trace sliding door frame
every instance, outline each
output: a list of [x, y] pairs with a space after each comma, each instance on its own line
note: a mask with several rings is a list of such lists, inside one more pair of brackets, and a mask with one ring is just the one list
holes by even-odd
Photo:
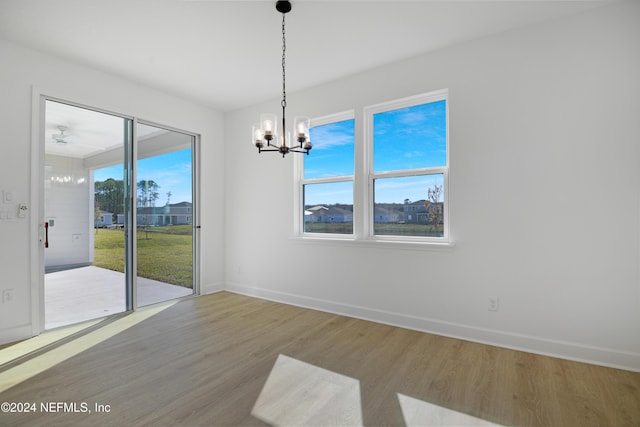
[[[134, 121], [134, 129], [137, 129], [138, 124], [150, 126], [185, 135], [191, 137], [191, 146], [192, 190], [192, 287], [193, 295], [200, 295], [200, 232], [201, 228], [200, 217], [200, 205], [198, 196], [200, 194], [200, 135], [180, 129], [155, 122], [136, 118]], [[134, 307], [137, 307], [137, 292], [134, 291]], [[137, 256], [137, 239], [134, 239], [134, 250]], [[134, 153], [135, 157], [134, 161], [137, 166], [137, 148]], [[134, 141], [138, 141], [135, 133], [135, 137]], [[137, 276], [137, 263], [136, 265], [136, 278]], [[138, 183], [136, 179], [133, 183]]]
[[33, 85], [32, 96], [30, 199], [31, 210], [30, 219], [30, 246], [31, 328], [31, 335], [36, 336], [45, 330], [44, 274], [45, 268], [44, 243], [45, 239], [44, 214], [44, 186], [46, 101], [58, 102], [122, 118], [125, 123], [125, 150], [124, 160], [128, 192], [125, 196], [125, 264], [126, 296], [126, 312], [138, 310], [137, 303], [137, 241], [136, 189], [137, 175], [136, 170], [137, 160], [137, 123], [153, 126], [191, 136], [192, 162], [192, 241], [193, 295], [200, 295], [200, 205], [199, 201], [200, 187], [200, 171], [199, 164], [200, 136], [195, 133], [144, 120], [118, 112], [111, 111], [75, 101], [70, 101], [68, 97], [50, 95], [51, 91], [45, 91]]

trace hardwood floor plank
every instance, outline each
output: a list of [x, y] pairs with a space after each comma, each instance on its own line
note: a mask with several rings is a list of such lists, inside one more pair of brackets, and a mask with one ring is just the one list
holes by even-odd
[[[361, 410], [364, 425], [405, 425], [406, 421], [428, 413], [437, 421], [449, 416], [459, 419], [470, 416], [489, 423], [523, 426], [640, 426], [640, 374], [526, 353], [438, 336], [224, 292], [182, 301], [17, 385], [0, 394], [0, 402], [35, 402], [88, 403], [92, 413], [0, 413], [0, 426], [179, 426], [268, 426], [266, 422], [251, 413], [280, 356], [309, 365], [320, 377], [303, 384], [300, 375], [292, 375], [291, 384], [279, 385], [313, 407], [314, 384], [325, 384], [334, 372], [358, 383], [360, 397], [349, 401], [352, 410]], [[96, 403], [109, 406], [109, 413], [97, 413], [93, 408]], [[321, 414], [308, 413], [308, 421]]]

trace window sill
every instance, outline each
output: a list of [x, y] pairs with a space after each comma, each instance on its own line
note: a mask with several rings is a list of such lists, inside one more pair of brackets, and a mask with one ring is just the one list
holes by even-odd
[[393, 238], [384, 238], [380, 237], [365, 239], [357, 239], [349, 235], [305, 235], [292, 236], [293, 241], [305, 244], [348, 246], [366, 248], [399, 249], [438, 251], [445, 250], [451, 250], [455, 247], [455, 243], [450, 241], [440, 241], [408, 240]]

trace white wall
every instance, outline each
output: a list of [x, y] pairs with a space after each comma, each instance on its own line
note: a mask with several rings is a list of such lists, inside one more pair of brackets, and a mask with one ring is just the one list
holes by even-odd
[[89, 170], [84, 167], [82, 159], [50, 155], [45, 155], [45, 170], [44, 177], [45, 185], [44, 208], [45, 222], [52, 218], [54, 222], [49, 224], [49, 246], [45, 252], [45, 267], [83, 264], [93, 262], [91, 247], [94, 242], [92, 237], [93, 227], [91, 219], [93, 215], [92, 202], [92, 188], [90, 189], [91, 178]]
[[[444, 88], [449, 88], [451, 161], [450, 184], [451, 228], [454, 248], [415, 250], [402, 247], [302, 241], [292, 238], [293, 207], [292, 158], [256, 153], [249, 141], [249, 130], [261, 112], [278, 111], [279, 100], [226, 115], [226, 277], [229, 290], [472, 340], [636, 370], [640, 370], [640, 142], [640, 7], [636, 1], [593, 10], [582, 15], [470, 42], [357, 75], [288, 96], [289, 116], [305, 113], [316, 117], [355, 108], [357, 146], [362, 143], [362, 110], [367, 105]], [[487, 311], [487, 298], [494, 295], [500, 297], [500, 311]]]
[[[30, 203], [31, 195], [32, 88], [49, 95], [86, 105], [143, 119], [201, 134], [201, 161], [202, 197], [201, 210], [207, 214], [201, 232], [201, 251], [202, 257], [201, 282], [206, 293], [220, 288], [224, 277], [223, 228], [224, 212], [220, 201], [223, 197], [224, 148], [220, 141], [223, 130], [223, 115], [217, 112], [96, 70], [77, 65], [0, 40], [0, 56], [3, 62], [0, 71], [0, 115], [3, 119], [0, 162], [0, 189], [12, 191], [16, 203]], [[14, 289], [15, 297], [11, 304], [0, 304], [0, 343], [23, 338], [33, 332], [32, 317], [33, 298], [31, 291], [38, 278], [38, 272], [31, 273], [30, 244], [37, 239], [37, 233], [31, 229], [31, 218], [0, 221], [0, 289]], [[29, 215], [38, 214], [33, 208]]]

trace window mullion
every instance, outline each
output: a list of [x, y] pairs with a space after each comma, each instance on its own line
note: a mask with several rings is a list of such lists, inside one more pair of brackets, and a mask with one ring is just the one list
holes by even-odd
[[392, 177], [416, 176], [425, 175], [430, 175], [441, 174], [446, 173], [447, 167], [433, 167], [431, 168], [412, 169], [406, 170], [392, 171], [388, 171], [373, 173], [372, 174], [373, 179]]
[[355, 180], [353, 175], [346, 175], [344, 176], [334, 176], [330, 177], [316, 178], [302, 179], [301, 181], [302, 185], [311, 184], [325, 183], [340, 182], [346, 182]]

